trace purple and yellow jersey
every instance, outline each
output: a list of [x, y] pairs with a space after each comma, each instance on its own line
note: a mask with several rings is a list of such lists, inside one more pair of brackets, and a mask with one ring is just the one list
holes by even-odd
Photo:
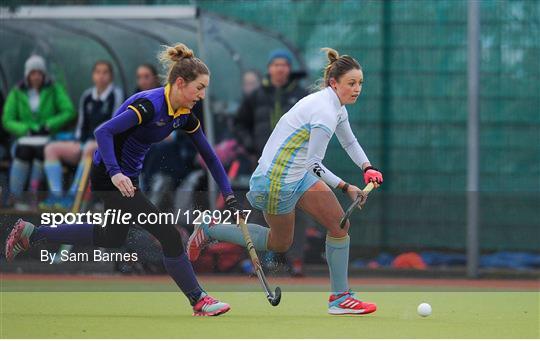
[[120, 172], [129, 177], [136, 177], [140, 174], [145, 156], [152, 144], [159, 142], [171, 134], [174, 129], [181, 129], [188, 133], [199, 152], [204, 159], [224, 196], [232, 193], [228, 179], [221, 163], [208, 143], [201, 128], [200, 121], [187, 109], [179, 109], [174, 111], [169, 102], [170, 85], [137, 93], [126, 100], [113, 115], [111, 119], [98, 127], [94, 132], [98, 146], [93, 159], [96, 165], [104, 163], [110, 177]]

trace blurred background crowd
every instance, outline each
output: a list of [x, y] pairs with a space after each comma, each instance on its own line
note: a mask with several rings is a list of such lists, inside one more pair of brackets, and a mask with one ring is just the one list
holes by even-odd
[[[467, 0], [368, 1], [236, 1], [197, 0], [198, 12], [175, 20], [160, 5], [178, 5], [178, 1], [102, 1], [62, 1], [66, 5], [85, 5], [89, 14], [94, 5], [145, 5], [143, 11], [161, 10], [161, 16], [135, 19], [128, 17], [71, 20], [61, 14], [54, 20], [27, 18], [2, 19], [2, 50], [0, 54], [1, 105], [0, 144], [0, 208], [5, 212], [70, 211], [82, 177], [85, 158], [95, 150], [93, 130], [112, 115], [117, 107], [134, 93], [161, 86], [160, 70], [154, 59], [160, 44], [185, 43], [209, 64], [212, 74], [208, 103], [200, 103], [193, 109], [203, 123], [237, 191], [245, 191], [262, 149], [278, 119], [301, 98], [312, 91], [325, 63], [320, 48], [329, 46], [357, 58], [364, 68], [365, 84], [359, 103], [349, 109], [351, 125], [370, 158], [385, 174], [385, 183], [370, 201], [370, 209], [352, 217], [352, 269], [395, 268], [422, 269], [465, 266], [467, 211], [467, 69]], [[479, 59], [480, 91], [479, 243], [480, 268], [539, 269], [540, 137], [540, 2], [533, 0], [479, 1], [480, 15]], [[210, 203], [205, 191], [209, 190], [205, 167], [184, 134], [176, 133], [152, 148], [145, 161], [140, 186], [162, 210], [220, 207], [220, 200]], [[286, 255], [267, 254], [263, 259], [267, 267], [296, 276], [303, 276], [306, 263], [323, 264], [323, 234], [314, 222], [299, 214], [293, 247]], [[212, 245], [198, 266], [199, 271], [251, 271], [243, 249], [221, 243]], [[351, 183], [359, 183], [360, 175], [334, 140], [326, 155], [327, 166]], [[156, 249], [146, 248], [140, 264], [117, 264], [117, 271], [132, 273], [162, 271]], [[131, 229], [127, 247], [140, 251], [149, 235], [138, 229]], [[8, 1], [14, 11], [21, 5], [58, 5], [58, 2]], [[192, 227], [184, 223], [180, 227], [187, 235]], [[187, 7], [193, 7], [194, 1], [179, 1]], [[259, 213], [251, 219], [264, 220]]]

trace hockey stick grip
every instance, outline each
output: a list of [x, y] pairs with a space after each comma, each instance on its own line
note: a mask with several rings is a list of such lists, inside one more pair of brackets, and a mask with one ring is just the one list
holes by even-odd
[[[358, 196], [349, 207], [348, 207], [340, 221], [340, 228], [343, 229], [348, 219], [354, 210], [358, 205], [360, 202], [361, 198], [362, 197]], [[369, 194], [374, 188], [374, 184], [375, 183], [371, 182], [366, 185], [362, 191], [366, 194]]]

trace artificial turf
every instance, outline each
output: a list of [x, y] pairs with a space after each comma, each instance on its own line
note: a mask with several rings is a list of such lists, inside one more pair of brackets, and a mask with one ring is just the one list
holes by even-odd
[[[326, 301], [329, 295], [315, 287], [305, 287], [305, 292], [285, 288], [281, 304], [277, 307], [271, 307], [257, 286], [210, 286], [212, 295], [231, 304], [232, 308], [229, 313], [216, 317], [192, 317], [190, 306], [181, 294], [167, 289], [174, 288], [162, 283], [162, 291], [141, 291], [141, 287], [154, 285], [149, 283], [117, 282], [107, 287], [112, 291], [74, 292], [74, 287], [66, 288], [64, 282], [57, 282], [55, 291], [28, 290], [41, 286], [54, 288], [55, 281], [33, 283], [6, 280], [2, 282], [0, 331], [0, 338], [539, 338], [539, 313], [540, 297], [538, 292], [441, 291], [436, 288], [421, 288], [422, 293], [411, 288], [398, 288], [394, 291], [378, 291], [372, 288], [360, 297], [378, 304], [378, 311], [368, 316], [331, 316], [326, 313]], [[416, 314], [416, 306], [422, 302], [429, 302], [433, 308], [433, 314], [425, 319]], [[78, 287], [83, 290], [93, 285], [87, 283]], [[94, 286], [105, 285], [97, 281]]]

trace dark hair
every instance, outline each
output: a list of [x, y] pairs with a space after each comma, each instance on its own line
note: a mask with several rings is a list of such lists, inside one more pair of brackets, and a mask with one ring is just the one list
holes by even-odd
[[166, 77], [167, 83], [171, 84], [175, 82], [178, 77], [181, 77], [188, 83], [196, 79], [199, 75], [204, 74], [209, 75], [210, 71], [203, 61], [194, 56], [194, 52], [185, 45], [181, 43], [177, 43], [174, 47], [164, 46], [164, 49], [160, 53], [158, 57], [162, 64], [166, 66], [168, 71]]
[[344, 74], [353, 69], [361, 70], [362, 69], [359, 63], [352, 57], [347, 55], [339, 56], [338, 52], [331, 48], [324, 48], [321, 50], [326, 52], [328, 60], [328, 63], [324, 70], [323, 83], [323, 87], [329, 86], [329, 82], [332, 77], [337, 81], [341, 78]]
[[143, 67], [144, 68], [149, 69], [152, 74], [152, 75], [157, 77], [158, 76], [158, 72], [156, 68], [153, 64], [147, 63], [142, 63], [144, 64], [140, 64], [137, 68]]
[[113, 67], [111, 63], [111, 62], [104, 60], [99, 60], [95, 62], [93, 66], [92, 71], [93, 72], [95, 71], [98, 65], [106, 65], [111, 75], [111, 77], [114, 77]]

